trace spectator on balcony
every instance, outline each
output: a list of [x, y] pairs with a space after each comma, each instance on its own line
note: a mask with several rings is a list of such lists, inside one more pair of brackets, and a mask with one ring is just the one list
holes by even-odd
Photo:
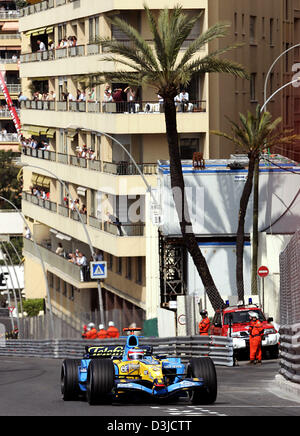
[[160, 112], [161, 113], [165, 112], [164, 111], [164, 101], [163, 96], [162, 98], [159, 94], [157, 95], [159, 104]]
[[65, 252], [63, 247], [61, 243], [59, 243], [57, 248], [55, 252], [56, 254], [60, 256], [64, 256], [64, 254]]
[[78, 264], [81, 268], [81, 281], [88, 281], [88, 264], [86, 256], [81, 252], [80, 251], [77, 260], [77, 266]]
[[96, 95], [95, 88], [93, 88], [89, 91], [88, 95], [89, 97], [89, 101], [92, 102], [96, 101]]
[[80, 210], [80, 213], [84, 215], [87, 215], [87, 209], [86, 205], [83, 204]]
[[52, 90], [53, 91], [49, 91], [51, 92], [47, 94], [47, 96], [46, 100], [49, 101], [54, 101], [56, 99], [56, 95], [54, 91]]
[[27, 227], [25, 227], [25, 238], [27, 239], [31, 239], [31, 235], [32, 237], [30, 229]]
[[38, 51], [41, 52], [42, 52], [46, 51], [46, 47], [43, 41], [38, 40], [37, 43], [38, 47], [39, 47]]
[[189, 105], [189, 94], [185, 91], [187, 90], [182, 90], [182, 91], [179, 95], [180, 106], [181, 108], [181, 112], [185, 112]]
[[48, 45], [49, 50], [54, 50], [55, 48], [54, 43], [52, 39], [50, 39]]
[[135, 112], [135, 107], [136, 95], [136, 91], [134, 91], [132, 87], [129, 86], [124, 89], [124, 93], [128, 94], [127, 95], [127, 107], [128, 113], [131, 113], [131, 110], [134, 114]]
[[109, 85], [106, 85], [104, 92], [104, 102], [109, 103], [107, 102], [112, 102], [113, 100], [112, 92], [111, 89]]
[[107, 211], [106, 215], [109, 223], [115, 225], [117, 227], [118, 235], [119, 236], [123, 236], [123, 232], [122, 228], [121, 223], [119, 220], [119, 218], [113, 215], [108, 212]]
[[86, 95], [85, 91], [81, 91], [78, 97], [78, 101], [81, 102], [79, 101], [85, 102], [86, 100]]
[[122, 112], [123, 106], [123, 98], [122, 94], [123, 92], [122, 88], [115, 88], [112, 94], [113, 101], [116, 102], [116, 112], [118, 113]]
[[77, 46], [77, 38], [75, 35], [70, 38], [72, 38], [73, 46]]
[[99, 250], [100, 249], [97, 249], [94, 254], [94, 257], [95, 261], [102, 261], [104, 260], [103, 251]]

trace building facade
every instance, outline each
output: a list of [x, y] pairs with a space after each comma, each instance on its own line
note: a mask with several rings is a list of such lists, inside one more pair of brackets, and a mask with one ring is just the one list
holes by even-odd
[[[42, 2], [32, 1], [21, 11], [20, 28], [22, 35], [21, 73], [23, 94], [28, 98], [22, 103], [21, 115], [24, 137], [33, 138], [37, 147], [23, 146], [22, 162], [30, 166], [24, 170], [24, 191], [22, 209], [30, 224], [32, 232], [42, 249], [48, 271], [54, 309], [57, 314], [84, 312], [98, 308], [97, 286], [69, 257], [77, 250], [84, 253], [89, 262], [91, 255], [82, 225], [72, 201], [78, 199], [81, 216], [88, 231], [93, 246], [107, 262], [109, 276], [102, 284], [104, 306], [107, 313], [123, 326], [128, 322], [154, 319], [161, 304], [159, 261], [159, 237], [157, 228], [151, 219], [148, 186], [157, 187], [157, 160], [168, 160], [168, 150], [165, 132], [165, 122], [157, 94], [151, 89], [140, 87], [134, 106], [129, 107], [126, 101], [118, 104], [106, 100], [104, 92], [105, 85], [90, 85], [83, 79], [101, 71], [107, 71], [115, 67], [105, 60], [97, 37], [113, 37], [126, 43], [126, 36], [111, 25], [109, 18], [117, 14], [133, 25], [145, 39], [151, 39], [142, 1], [129, 2], [116, 0], [108, 4], [97, 0], [47, 0]], [[182, 159], [191, 159], [195, 151], [203, 152], [205, 158], [222, 158], [240, 150], [233, 150], [230, 144], [209, 134], [211, 129], [229, 130], [225, 115], [235, 120], [239, 111], [244, 112], [263, 102], [263, 82], [272, 60], [282, 51], [284, 1], [265, 0], [265, 2], [240, 0], [182, 0], [182, 7], [187, 14], [204, 13], [190, 35], [192, 40], [214, 23], [225, 20], [232, 24], [227, 37], [203, 49], [201, 55], [227, 44], [244, 43], [226, 56], [242, 64], [249, 70], [250, 81], [235, 79], [226, 75], [208, 75], [195, 78], [189, 86], [190, 104], [186, 112], [178, 112], [177, 120]], [[45, 295], [37, 259], [30, 240], [26, 240], [24, 250], [25, 258], [25, 286], [27, 295], [39, 297]], [[282, 64], [278, 64], [272, 73], [268, 88], [268, 95], [283, 81]], [[274, 115], [281, 115], [282, 107], [276, 99], [268, 106]], [[147, 185], [120, 144], [132, 155], [146, 179]], [[158, 0], [150, 0], [149, 7], [158, 12], [162, 4]], [[108, 84], [113, 90], [126, 84]]]
[[[19, 76], [19, 65], [21, 46], [21, 36], [19, 32], [19, 11], [17, 10], [15, 1], [0, 1], [0, 58], [1, 72], [5, 81], [12, 100], [15, 107], [19, 112], [19, 103], [18, 98], [21, 91], [21, 86]], [[0, 87], [0, 150], [12, 150], [18, 153], [19, 149], [18, 136], [2, 90]]]

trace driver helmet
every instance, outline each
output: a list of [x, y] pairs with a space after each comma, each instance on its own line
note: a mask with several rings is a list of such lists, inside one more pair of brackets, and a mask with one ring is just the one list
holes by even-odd
[[95, 328], [95, 324], [93, 323], [89, 323], [87, 327], [88, 327], [88, 330], [92, 330], [91, 329]]
[[209, 313], [205, 310], [201, 310], [200, 315], [203, 316], [207, 316], [208, 314]]
[[144, 350], [142, 350], [138, 348], [133, 348], [128, 351], [128, 360], [139, 360], [143, 358], [144, 356]]
[[251, 312], [249, 312], [249, 314], [250, 318], [254, 318], [258, 319], [259, 317], [257, 313], [253, 311]]

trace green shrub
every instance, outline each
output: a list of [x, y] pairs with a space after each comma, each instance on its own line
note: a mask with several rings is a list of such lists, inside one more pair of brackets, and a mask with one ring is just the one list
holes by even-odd
[[23, 309], [27, 314], [29, 317], [33, 317], [38, 316], [39, 312], [44, 310], [44, 300], [42, 299], [28, 299], [23, 302]]

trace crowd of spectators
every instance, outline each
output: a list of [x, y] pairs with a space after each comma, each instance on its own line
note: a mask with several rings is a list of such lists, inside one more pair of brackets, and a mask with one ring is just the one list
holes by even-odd
[[55, 48], [55, 42], [51, 39], [49, 39], [47, 46], [43, 41], [39, 40], [37, 41], [38, 51], [41, 52], [49, 50], [57, 50], [69, 47], [75, 47], [77, 44], [77, 38], [74, 34], [73, 36], [65, 37], [59, 40], [57, 45]]
[[30, 186], [30, 189], [31, 195], [39, 199], [44, 200], [50, 200], [50, 192], [44, 189], [37, 186]]
[[78, 146], [76, 149], [76, 156], [79, 158], [83, 158], [89, 160], [95, 160], [96, 156], [96, 152], [91, 148], [88, 148], [87, 145], [82, 145], [84, 146]]
[[38, 140], [33, 137], [33, 136], [29, 138], [25, 138], [23, 135], [21, 138], [21, 141], [22, 147], [30, 148], [38, 150], [50, 150], [50, 146], [46, 141], [42, 140]]

